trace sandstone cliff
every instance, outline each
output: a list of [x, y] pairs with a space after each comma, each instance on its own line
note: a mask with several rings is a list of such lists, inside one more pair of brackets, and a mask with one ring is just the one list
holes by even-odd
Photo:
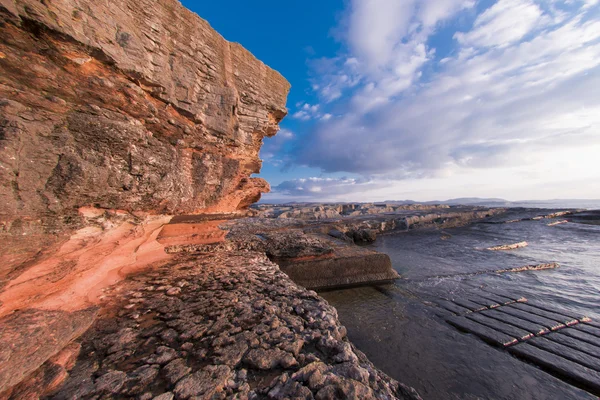
[[283, 77], [259, 61], [240, 45], [226, 41], [204, 21], [174, 0], [157, 1], [143, 0], [110, 1], [60, 0], [50, 2], [29, 0], [0, 0], [1, 31], [0, 38], [0, 216], [4, 229], [26, 233], [26, 226], [39, 221], [45, 225], [76, 222], [78, 207], [85, 206], [171, 214], [217, 212], [235, 212], [258, 200], [269, 187], [265, 180], [248, 177], [261, 169], [258, 154], [263, 138], [277, 133], [277, 124], [286, 115], [285, 102], [290, 85]]
[[261, 169], [258, 153], [264, 137], [274, 135], [285, 112], [288, 82], [237, 44], [227, 42], [204, 21], [174, 0], [0, 0], [0, 281], [0, 398], [136, 398], [140, 399], [237, 398], [419, 398], [412, 390], [382, 374], [350, 344], [334, 310], [315, 293], [299, 287], [259, 250], [243, 246], [214, 254], [165, 251], [169, 248], [223, 242], [226, 232], [220, 229], [224, 214], [239, 216], [269, 188], [265, 180], [249, 177]]

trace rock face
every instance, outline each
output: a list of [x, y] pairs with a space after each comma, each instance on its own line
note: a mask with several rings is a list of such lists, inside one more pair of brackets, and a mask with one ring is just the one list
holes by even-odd
[[39, 221], [46, 229], [73, 223], [81, 206], [172, 214], [211, 212], [235, 212], [255, 202], [269, 187], [265, 180], [248, 177], [261, 169], [258, 154], [263, 138], [277, 133], [277, 124], [286, 114], [285, 105], [289, 84], [280, 74], [264, 65], [240, 45], [227, 42], [203, 20], [174, 0], [157, 1], [143, 0], [109, 1], [60, 0], [49, 2], [30, 0], [0, 0], [0, 216], [4, 231], [27, 232], [28, 226]]
[[[285, 250], [276, 239], [269, 250], [256, 234], [233, 250], [228, 247], [219, 220], [239, 216], [269, 188], [264, 180], [249, 177], [261, 169], [258, 153], [264, 137], [274, 135], [285, 112], [288, 82], [237, 44], [228, 43], [204, 21], [174, 0], [0, 0], [0, 261], [0, 399], [47, 398], [68, 399], [129, 398], [147, 399], [254, 398], [362, 398], [366, 399], [419, 398], [415, 392], [380, 372], [350, 343], [334, 309], [315, 293], [298, 286], [265, 256], [307, 256], [304, 246], [311, 245], [309, 253], [327, 254], [332, 250], [313, 240]], [[199, 246], [221, 246], [224, 251], [201, 255], [184, 251]]]

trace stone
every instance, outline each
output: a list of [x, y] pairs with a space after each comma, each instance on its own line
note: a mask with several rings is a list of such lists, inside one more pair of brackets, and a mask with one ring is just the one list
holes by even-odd
[[114, 394], [118, 393], [120, 389], [124, 386], [127, 380], [127, 373], [120, 371], [111, 371], [99, 377], [95, 382], [96, 390], [100, 392], [105, 392]]
[[239, 341], [233, 344], [217, 350], [218, 357], [216, 359], [217, 362], [233, 367], [237, 366], [245, 354], [248, 349], [248, 344], [244, 341]]
[[174, 394], [171, 392], [168, 392], [164, 393], [154, 397], [153, 400], [173, 400], [174, 398]]
[[348, 232], [348, 233], [355, 243], [370, 243], [375, 242], [377, 233], [377, 231], [373, 229], [359, 229]]
[[276, 384], [268, 393], [268, 398], [281, 400], [285, 399], [289, 399], [302, 400], [300, 399], [310, 400], [314, 399], [312, 391], [308, 388], [297, 382], [292, 381], [288, 381], [284, 383]]
[[158, 374], [159, 370], [158, 366], [154, 365], [144, 365], [134, 370], [131, 374], [128, 375], [127, 390], [124, 391], [130, 394], [135, 394], [142, 393], [155, 379]]
[[187, 376], [178, 382], [173, 392], [179, 398], [187, 399], [193, 396], [202, 396], [205, 398], [210, 398], [216, 393], [222, 391], [230, 375], [230, 369], [226, 366], [221, 365], [219, 366], [210, 366], [202, 370]]
[[298, 363], [291, 354], [278, 349], [251, 349], [244, 357], [244, 362], [255, 368], [265, 370], [272, 369], [278, 366], [288, 368]]
[[191, 369], [186, 364], [185, 359], [178, 358], [163, 367], [163, 372], [168, 382], [172, 384], [176, 384], [181, 378], [190, 373]]
[[173, 349], [169, 347], [161, 346], [157, 348], [155, 356], [151, 356], [148, 362], [154, 363], [161, 364], [161, 365], [166, 364], [171, 361], [177, 357], [177, 352]]
[[316, 400], [351, 399], [375, 399], [377, 398], [370, 388], [358, 382], [351, 380], [341, 380], [341, 381], [325, 386], [316, 393], [315, 398]]

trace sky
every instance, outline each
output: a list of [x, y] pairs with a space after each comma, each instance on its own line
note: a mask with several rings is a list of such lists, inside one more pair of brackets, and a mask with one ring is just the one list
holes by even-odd
[[260, 153], [264, 165], [259, 175], [271, 184], [272, 192], [264, 196], [264, 201], [328, 201], [441, 200], [459, 197], [493, 197], [511, 200], [542, 199], [600, 199], [600, 0], [311, 0], [283, 2], [270, 0], [214, 2], [187, 0], [181, 2], [199, 15], [228, 40], [240, 43], [269, 66], [280, 72], [292, 85], [287, 104], [289, 115], [280, 123], [281, 130], [274, 138], [267, 138]]

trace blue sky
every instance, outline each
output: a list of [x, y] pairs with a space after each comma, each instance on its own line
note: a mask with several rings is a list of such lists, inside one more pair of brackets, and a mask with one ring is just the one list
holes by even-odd
[[264, 163], [260, 176], [270, 181], [273, 191], [264, 197], [268, 200], [329, 201], [379, 201], [389, 199], [431, 200], [458, 197], [503, 197], [511, 200], [549, 198], [600, 198], [600, 5], [598, 0], [338, 0], [291, 2], [259, 1], [202, 2], [189, 0], [182, 3], [205, 19], [228, 40], [239, 42], [265, 63], [280, 72], [293, 84], [288, 100], [289, 115], [282, 121], [280, 134], [266, 141], [261, 153]]

